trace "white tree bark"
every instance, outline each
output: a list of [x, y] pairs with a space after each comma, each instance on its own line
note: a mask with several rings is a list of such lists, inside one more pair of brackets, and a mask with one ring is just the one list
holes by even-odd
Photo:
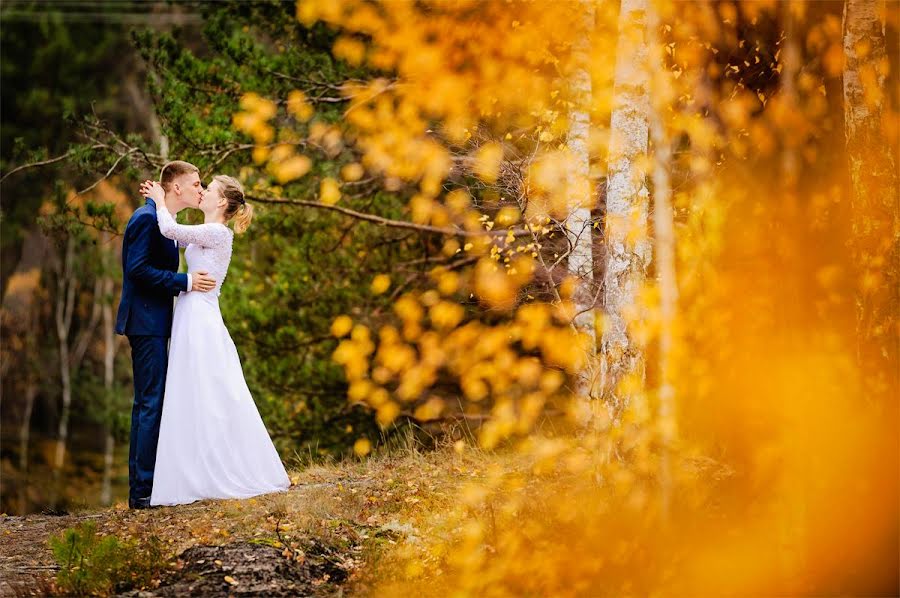
[[590, 128], [590, 109], [592, 94], [590, 64], [591, 37], [594, 27], [594, 6], [590, 0], [581, 0], [578, 5], [580, 21], [572, 51], [572, 70], [569, 76], [569, 85], [572, 103], [568, 116], [569, 127], [567, 141], [570, 162], [567, 174], [568, 192], [568, 215], [564, 224], [570, 247], [568, 262], [569, 273], [577, 282], [573, 297], [576, 313], [574, 324], [576, 330], [590, 337], [588, 353], [584, 366], [578, 377], [577, 395], [585, 399], [591, 398], [592, 382], [596, 369], [595, 296], [593, 271], [591, 210], [593, 203], [589, 175], [589, 159], [588, 140]]
[[104, 348], [104, 378], [105, 404], [104, 408], [106, 432], [104, 455], [104, 467], [101, 492], [101, 503], [105, 505], [111, 504], [111, 485], [115, 442], [112, 423], [113, 401], [114, 372], [116, 345], [112, 304], [112, 296], [114, 289], [114, 283], [108, 269], [109, 263], [103, 277], [103, 302], [102, 309]]
[[29, 379], [26, 387], [25, 396], [25, 403], [24, 410], [20, 427], [20, 444], [19, 449], [20, 453], [19, 464], [19, 468], [22, 478], [19, 482], [19, 505], [20, 513], [27, 513], [28, 511], [29, 462], [30, 428], [34, 402], [38, 391], [38, 386], [34, 380]]
[[896, 158], [888, 138], [883, 133], [882, 121], [885, 104], [886, 55], [884, 25], [879, 17], [879, 9], [885, 4], [876, 0], [845, 0], [843, 26], [843, 42], [845, 58], [843, 82], [846, 146], [852, 187], [851, 191], [852, 213], [851, 217], [853, 262], [861, 271], [860, 279], [882, 277], [874, 289], [859, 289], [856, 299], [857, 337], [857, 360], [869, 371], [887, 372], [893, 379], [890, 383], [896, 384], [898, 352], [896, 332], [898, 304], [900, 245], [900, 208]]
[[58, 272], [58, 281], [55, 316], [55, 321], [58, 340], [60, 376], [62, 391], [62, 406], [59, 420], [54, 464], [57, 472], [63, 467], [65, 457], [71, 401], [71, 380], [69, 334], [74, 310], [77, 282], [73, 274], [74, 250], [74, 239], [70, 237], [66, 244], [65, 254]]
[[[676, 392], [673, 377], [673, 350], [675, 342], [675, 321], [677, 310], [678, 290], [676, 274], [674, 214], [671, 199], [671, 186], [669, 172], [671, 157], [671, 144], [664, 120], [665, 107], [656, 103], [651, 111], [650, 130], [654, 148], [653, 173], [653, 207], [654, 245], [660, 302], [658, 418], [660, 449], [660, 482], [664, 517], [669, 518], [672, 493], [672, 478], [670, 453], [677, 438]], [[651, 6], [648, 16], [648, 29], [651, 42], [650, 65], [664, 69], [665, 52], [659, 38], [659, 18], [655, 8]], [[666, 97], [665, 94], [654, 93], [653, 97]]]
[[646, 29], [647, 0], [622, 0], [620, 12], [609, 155], [605, 237], [607, 260], [603, 284], [603, 295], [606, 317], [602, 340], [602, 380], [606, 395], [615, 411], [622, 407], [624, 397], [620, 396], [618, 384], [626, 374], [633, 374], [644, 380], [644, 363], [642, 353], [629, 338], [624, 310], [637, 302], [637, 290], [643, 284], [651, 257], [650, 241], [646, 233], [649, 195], [644, 174], [636, 163], [648, 151], [649, 110]]
[[[62, 260], [57, 259], [57, 285], [55, 313], [55, 320], [58, 342], [62, 402], [56, 442], [54, 464], [54, 478], [50, 501], [51, 506], [56, 507], [68, 443], [72, 396], [72, 373], [79, 368], [100, 318], [100, 298], [101, 290], [99, 277], [95, 282], [93, 293], [93, 306], [90, 319], [73, 339], [71, 333], [79, 282], [75, 274], [75, 241], [71, 235], [67, 241], [64, 255]], [[74, 349], [70, 346], [74, 340]]]

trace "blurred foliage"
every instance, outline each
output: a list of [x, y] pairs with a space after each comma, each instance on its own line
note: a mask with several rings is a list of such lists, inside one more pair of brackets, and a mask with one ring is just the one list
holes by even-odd
[[[349, 395], [377, 409], [380, 422], [390, 422], [410, 402], [429, 396], [441, 367], [459, 376], [463, 409], [490, 414], [479, 436], [481, 447], [512, 446], [533, 463], [527, 473], [509, 476], [497, 465], [459, 491], [455, 509], [424, 514], [425, 541], [409, 541], [395, 552], [397, 567], [379, 567], [380, 593], [471, 596], [672, 594], [681, 595], [880, 593], [897, 586], [896, 433], [897, 355], [886, 350], [882, 361], [860, 359], [859, 350], [882, 349], [886, 330], [897, 331], [896, 301], [872, 291], [897, 289], [898, 206], [895, 171], [868, 180], [866, 192], [881, 197], [884, 208], [854, 202], [844, 166], [843, 104], [864, 101], [884, 138], [866, 146], [861, 160], [889, 162], [898, 137], [896, 88], [884, 82], [896, 70], [871, 41], [846, 49], [835, 5], [794, 2], [703, 3], [653, 2], [621, 19], [617, 3], [409, 3], [300, 0], [297, 17], [308, 26], [323, 20], [340, 32], [331, 51], [346, 61], [392, 72], [398, 79], [375, 78], [344, 88], [351, 104], [338, 135], [361, 150], [365, 171], [417, 188], [409, 204], [413, 222], [483, 231], [467, 247], [479, 262], [445, 290], [404, 294], [393, 304], [403, 328], [381, 327], [377, 343], [368, 326], [339, 317], [331, 330], [345, 339], [334, 356], [351, 383]], [[522, 291], [539, 268], [527, 257], [515, 263], [518, 245], [512, 225], [475, 200], [458, 209], [459, 171], [470, 167], [486, 186], [498, 183], [496, 203], [507, 202], [532, 230], [570, 213], [567, 77], [572, 76], [575, 16], [589, 7], [596, 10], [589, 67], [593, 84], [590, 184], [611, 187], [602, 174], [616, 155], [627, 154], [626, 176], [641, 180], [646, 192], [629, 195], [625, 219], [603, 218], [603, 242], [634, 246], [653, 237], [646, 215], [663, 192], [672, 192], [678, 313], [669, 323], [660, 314], [661, 284], [652, 268], [628, 280], [636, 299], [622, 307], [629, 339], [647, 356], [647, 367], [628, 372], [615, 390], [627, 400], [612, 405], [608, 395], [589, 402], [564, 385], [574, 417], [591, 425], [573, 436], [534, 414], [561, 402], [521, 373], [532, 333], [541, 340], [541, 370], [575, 370], [584, 348], [549, 324], [549, 311], [564, 325], [572, 312], [565, 281], [549, 305]], [[279, 122], [279, 102], [246, 95], [236, 124], [260, 145], [315, 118], [294, 95], [296, 122]], [[845, 50], [874, 58], [859, 71], [865, 93], [855, 100], [841, 95]], [[634, 113], [663, 133], [647, 145], [648, 130], [636, 124], [624, 145], [613, 144], [616, 110]], [[847, 216], [866, 225], [878, 241], [862, 260], [847, 250], [862, 241], [847, 225]], [[885, 325], [856, 328], [853, 303], [867, 302]], [[480, 301], [482, 328], [465, 318], [458, 304], [474, 296]], [[672, 360], [672, 388], [666, 398], [660, 375], [662, 359]], [[624, 47], [634, 49], [621, 81], [615, 57]], [[275, 168], [295, 156], [256, 154]], [[898, 10], [880, 13], [896, 37]], [[538, 244], [533, 259], [558, 257]], [[489, 234], [494, 227], [510, 232], [502, 241]], [[361, 456], [371, 450], [363, 438], [356, 448]], [[503, 180], [519, 166], [526, 176]], [[853, 557], [838, 556], [849, 542]]]
[[[12, 1], [3, 3], [4, 14], [15, 12], [31, 18], [7, 18], [0, 39], [0, 78], [0, 102], [4, 106], [0, 130], [0, 169], [5, 174], [19, 164], [53, 158], [63, 154], [79, 142], [77, 120], [93, 112], [102, 113], [112, 126], [123, 128], [127, 121], [126, 114], [118, 107], [122, 102], [121, 82], [125, 73], [135, 68], [125, 31], [99, 22], [69, 22], [64, 14], [48, 11], [45, 3]], [[68, 160], [39, 169], [17, 173], [14, 186], [10, 181], [3, 181], [2, 219], [0, 223], [0, 251], [2, 255], [2, 269], [7, 272], [14, 268], [21, 246], [23, 231], [33, 224], [35, 214], [56, 181], [67, 180], [73, 186], [84, 182], [86, 174]], [[4, 290], [9, 276], [4, 276], [2, 286]]]

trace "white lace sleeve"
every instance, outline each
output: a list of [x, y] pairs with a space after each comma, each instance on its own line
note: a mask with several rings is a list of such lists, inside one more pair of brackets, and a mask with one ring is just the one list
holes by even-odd
[[213, 247], [225, 245], [230, 239], [231, 231], [226, 225], [211, 223], [196, 225], [186, 225], [178, 224], [166, 209], [157, 208], [157, 218], [160, 231], [165, 237], [178, 241], [180, 246], [192, 243], [206, 247]]

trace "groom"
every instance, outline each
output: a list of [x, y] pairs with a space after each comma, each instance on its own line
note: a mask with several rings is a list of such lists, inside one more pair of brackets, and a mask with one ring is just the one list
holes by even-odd
[[[205, 272], [178, 273], [179, 257], [177, 242], [163, 237], [158, 227], [155, 201], [147, 197], [146, 204], [135, 211], [125, 229], [122, 251], [123, 275], [122, 295], [117, 314], [116, 333], [127, 336], [132, 349], [134, 393], [130, 438], [129, 467], [129, 508], [149, 508], [153, 480], [168, 358], [168, 344], [173, 318], [173, 297], [184, 291], [210, 291], [217, 282]], [[166, 193], [166, 206], [173, 216], [185, 208], [198, 208], [202, 187], [197, 167], [187, 162], [175, 161], [163, 165], [160, 181]]]

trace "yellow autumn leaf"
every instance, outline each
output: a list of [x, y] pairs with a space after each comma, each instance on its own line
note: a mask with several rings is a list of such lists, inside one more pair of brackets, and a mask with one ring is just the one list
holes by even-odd
[[371, 442], [366, 438], [358, 438], [354, 444], [353, 449], [355, 454], [361, 457], [365, 456], [370, 453], [371, 449]]
[[391, 280], [389, 276], [385, 274], [379, 274], [373, 278], [370, 288], [373, 294], [379, 295], [384, 293], [390, 288]]
[[360, 180], [364, 174], [364, 168], [358, 163], [345, 164], [341, 169], [341, 178], [346, 181], [351, 182]]
[[393, 422], [400, 413], [400, 408], [395, 402], [387, 402], [377, 409], [376, 418], [379, 424], [384, 427]]
[[269, 148], [265, 146], [256, 146], [252, 151], [252, 158], [256, 164], [261, 164], [265, 162], [268, 158], [270, 154]]
[[341, 36], [335, 43], [333, 47], [333, 52], [334, 56], [344, 60], [352, 65], [357, 66], [362, 63], [366, 50], [365, 44], [361, 41], [347, 36]]
[[478, 148], [474, 155], [475, 165], [474, 169], [477, 176], [484, 181], [488, 183], [493, 183], [497, 180], [503, 156], [503, 147], [497, 143], [492, 142], [485, 144]]
[[302, 155], [291, 157], [281, 162], [272, 163], [271, 169], [277, 181], [282, 184], [299, 178], [308, 173], [312, 164], [310, 159]]
[[308, 102], [304, 93], [299, 90], [294, 90], [288, 94], [287, 105], [288, 112], [293, 115], [302, 122], [306, 122], [311, 119], [314, 113], [314, 109]]
[[320, 201], [325, 204], [330, 205], [336, 204], [341, 199], [341, 193], [338, 182], [332, 178], [329, 177], [322, 180], [320, 187]]
[[332, 322], [331, 331], [332, 335], [338, 338], [345, 336], [351, 331], [353, 324], [352, 319], [346, 315], [340, 315]]

